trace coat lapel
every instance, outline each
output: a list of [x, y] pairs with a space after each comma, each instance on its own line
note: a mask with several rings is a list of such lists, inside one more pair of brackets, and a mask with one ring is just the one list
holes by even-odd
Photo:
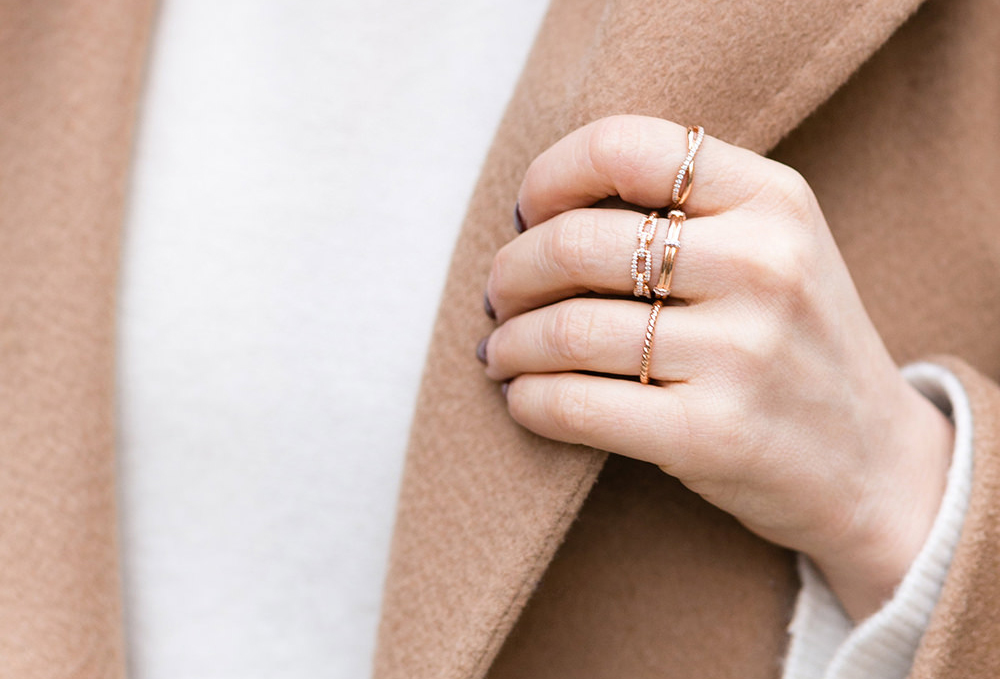
[[125, 670], [120, 603], [113, 450], [114, 312], [119, 232], [136, 104], [153, 3], [147, 0], [19, 2], [0, 2], [0, 677], [122, 677]]
[[540, 439], [518, 427], [507, 417], [498, 388], [486, 379], [472, 353], [477, 341], [493, 328], [481, 311], [483, 288], [494, 252], [513, 236], [510, 213], [521, 176], [532, 158], [567, 132], [591, 120], [614, 113], [638, 113], [705, 125], [711, 134], [764, 153], [822, 103], [867, 59], [919, 5], [919, 0], [825, 0], [808, 4], [808, 11], [782, 0], [747, 3], [731, 1], [554, 0], [491, 150], [455, 250], [416, 411], [402, 487], [384, 599], [375, 670], [376, 679], [429, 678], [477, 679], [486, 673], [572, 523], [606, 460], [604, 453]]

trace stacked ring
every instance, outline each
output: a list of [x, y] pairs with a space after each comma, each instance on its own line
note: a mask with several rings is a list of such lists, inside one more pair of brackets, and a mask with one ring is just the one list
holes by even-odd
[[649, 384], [649, 369], [652, 346], [656, 323], [663, 302], [658, 298], [652, 305], [644, 340], [639, 376], [640, 384]]
[[[637, 238], [637, 247], [632, 256], [631, 265], [631, 277], [635, 284], [633, 291], [634, 296], [647, 298], [651, 296], [648, 284], [651, 278], [651, 258], [650, 247], [658, 225], [658, 213], [654, 211], [644, 218], [638, 227]], [[640, 261], [642, 266], [640, 271]]]
[[705, 136], [705, 132], [703, 127], [696, 125], [687, 128], [687, 139], [688, 151], [679, 169], [674, 182], [671, 198], [673, 208], [681, 208], [690, 193], [694, 176], [694, 158]]
[[[701, 126], [695, 125], [687, 128], [687, 141], [688, 151], [678, 171], [672, 188], [671, 199], [671, 210], [668, 214], [669, 224], [664, 241], [664, 255], [657, 284], [652, 288], [652, 293], [655, 298], [650, 311], [644, 338], [639, 374], [640, 384], [649, 384], [649, 371], [653, 341], [657, 320], [664, 301], [670, 296], [675, 260], [680, 247], [680, 233], [686, 218], [685, 212], [680, 209], [689, 196], [693, 184], [695, 165], [695, 157], [704, 139], [705, 131]], [[636, 282], [635, 295], [650, 298], [649, 279], [649, 262], [648, 241], [645, 241], [645, 255], [638, 255], [639, 249], [633, 256], [633, 278]], [[638, 259], [643, 259], [645, 263], [645, 276], [640, 287], [640, 277], [638, 273]], [[652, 241], [652, 231], [648, 238]]]
[[664, 251], [659, 278], [656, 285], [652, 289], [654, 296], [660, 300], [664, 300], [670, 295], [676, 255], [680, 248], [679, 240], [682, 227], [686, 219], [686, 215], [683, 211], [674, 209], [668, 213], [669, 224], [663, 245]]

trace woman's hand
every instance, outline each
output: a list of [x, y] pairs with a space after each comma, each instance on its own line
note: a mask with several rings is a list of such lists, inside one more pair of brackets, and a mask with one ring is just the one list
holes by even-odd
[[[512, 418], [541, 436], [588, 445], [653, 463], [769, 541], [807, 553], [822, 570], [847, 611], [856, 621], [874, 612], [898, 584], [926, 538], [943, 494], [953, 437], [950, 422], [902, 378], [865, 311], [812, 192], [802, 177], [786, 166], [709, 137], [699, 149], [670, 299], [659, 314], [650, 357], [650, 385], [636, 382], [651, 303], [633, 298], [630, 263], [643, 213], [587, 207], [610, 195], [652, 209], [669, 204], [674, 177], [687, 151], [685, 128], [664, 120], [621, 115], [593, 123], [568, 135], [533, 161], [519, 191], [519, 216], [527, 230], [497, 253], [488, 282], [487, 297], [500, 325], [484, 345], [488, 377], [509, 383], [506, 394]], [[651, 248], [653, 277], [659, 271], [666, 220], [662, 220]]]

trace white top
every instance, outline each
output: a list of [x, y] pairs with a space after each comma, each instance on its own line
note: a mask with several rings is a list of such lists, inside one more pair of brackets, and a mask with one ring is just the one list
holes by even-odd
[[354, 679], [369, 675], [378, 611], [409, 419], [450, 252], [478, 170], [545, 8], [538, 0], [333, 3], [305, 0], [165, 0], [158, 18], [140, 126], [124, 243], [119, 338], [119, 446], [126, 617], [131, 675], [137, 679], [231, 679], [328, 677]]
[[119, 443], [126, 619], [132, 676], [138, 679], [360, 678], [368, 676], [408, 426], [450, 252], [482, 161], [545, 8], [538, 0], [377, 0], [362, 3], [309, 0], [165, 0], [157, 17], [125, 228], [119, 338]]

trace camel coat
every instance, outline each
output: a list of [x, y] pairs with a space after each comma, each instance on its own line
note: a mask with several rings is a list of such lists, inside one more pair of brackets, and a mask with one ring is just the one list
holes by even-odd
[[1000, 124], [1000, 3], [995, 0], [661, 0], [553, 0], [487, 161], [455, 251], [414, 420], [390, 561], [376, 660], [375, 679], [667, 679], [778, 678], [797, 582], [791, 554], [758, 538], [654, 467], [590, 449], [542, 440], [509, 419], [498, 386], [485, 378], [473, 348], [493, 327], [482, 311], [482, 293], [494, 252], [515, 236], [510, 215], [522, 174], [533, 157], [574, 128], [612, 113], [637, 113], [702, 125], [715, 136], [769, 155], [800, 170], [813, 187], [870, 314], [899, 364], [926, 357], [944, 363], [960, 377], [971, 399], [974, 424], [974, 488], [960, 544], [911, 677], [968, 679], [1000, 676], [1000, 391]]
[[[777, 677], [796, 583], [791, 555], [758, 539], [650, 466], [537, 438], [515, 425], [473, 356], [476, 341], [492, 329], [480, 306], [491, 255], [513, 235], [510, 212], [521, 174], [534, 156], [565, 133], [607, 113], [632, 112], [703, 124], [712, 134], [791, 163], [812, 183], [871, 315], [898, 362], [936, 355], [961, 377], [973, 401], [975, 476], [969, 513], [952, 569], [914, 668], [914, 677], [993, 677], [1000, 666], [1000, 402], [1000, 245], [996, 221], [1000, 212], [1000, 1], [970, 0], [783, 0], [554, 0], [485, 167], [455, 254], [420, 396], [401, 494], [376, 659], [376, 679], [763, 677]], [[113, 341], [118, 244], [134, 120], [154, 11], [153, 0], [0, 0], [0, 677], [117, 678], [125, 674], [115, 502]]]

